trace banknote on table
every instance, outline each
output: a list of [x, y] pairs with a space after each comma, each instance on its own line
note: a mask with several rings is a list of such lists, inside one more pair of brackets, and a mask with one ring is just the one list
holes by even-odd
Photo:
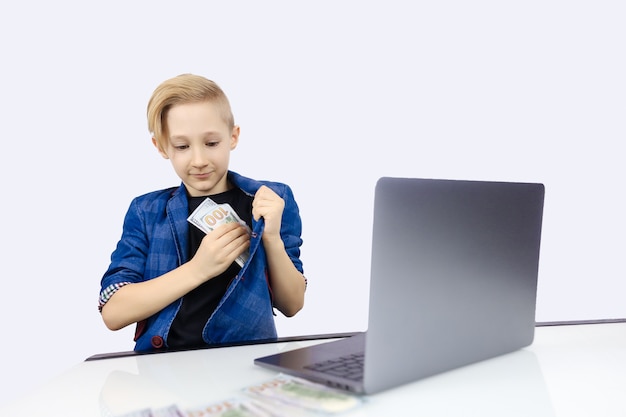
[[160, 408], [154, 409], [152, 411], [152, 417], [186, 417], [185, 413], [176, 405], [172, 403], [172, 405]]
[[[208, 234], [220, 225], [235, 222], [242, 224], [250, 233], [251, 231], [247, 224], [240, 218], [232, 207], [228, 203], [218, 204], [207, 197], [191, 214], [186, 220]], [[241, 268], [249, 258], [249, 252], [245, 252], [235, 259]]]
[[152, 417], [153, 415], [152, 411], [150, 408], [147, 408], [143, 409], [137, 410], [120, 415], [115, 415], [118, 417]]
[[118, 417], [186, 417], [185, 413], [177, 406], [177, 405], [173, 404], [168, 406], [159, 408], [148, 408], [137, 410], [132, 412], [117, 416]]
[[280, 374], [274, 378], [263, 383], [246, 387], [243, 391], [245, 395], [258, 401], [254, 403], [274, 416], [310, 416], [318, 414], [324, 414], [328, 415], [341, 413], [357, 407], [363, 403], [363, 398], [340, 391], [299, 378]]
[[219, 402], [207, 404], [208, 405], [193, 408], [185, 410], [185, 416], [188, 417], [276, 417], [258, 406], [253, 399], [243, 398], [233, 398]]

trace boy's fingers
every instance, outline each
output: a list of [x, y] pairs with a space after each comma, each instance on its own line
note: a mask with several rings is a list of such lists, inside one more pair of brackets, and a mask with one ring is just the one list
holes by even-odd
[[228, 223], [221, 225], [216, 228], [211, 232], [209, 233], [215, 233], [215, 237], [218, 238], [224, 235], [243, 227], [239, 224], [234, 222], [232, 223]]

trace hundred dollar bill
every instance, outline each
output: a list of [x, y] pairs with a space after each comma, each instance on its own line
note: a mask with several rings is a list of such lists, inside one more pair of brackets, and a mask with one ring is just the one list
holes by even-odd
[[183, 411], [177, 406], [177, 405], [173, 404], [168, 406], [160, 408], [148, 408], [137, 410], [118, 416], [119, 417], [187, 417]]
[[274, 415], [303, 416], [309, 416], [316, 413], [329, 414], [341, 413], [354, 408], [362, 404], [362, 398], [299, 378], [279, 374], [274, 378], [261, 384], [245, 387], [243, 393], [258, 401], [255, 403]]
[[[251, 231], [247, 224], [240, 218], [232, 207], [228, 203], [218, 204], [207, 197], [192, 213], [186, 220], [208, 234], [220, 225], [235, 222], [242, 224], [250, 233]], [[249, 258], [249, 252], [247, 251], [237, 257], [236, 261], [241, 268]]]
[[172, 405], [160, 408], [154, 409], [153, 408], [151, 417], [186, 417], [183, 411], [176, 405], [172, 403]]
[[313, 417], [330, 416], [331, 414], [318, 410], [314, 410], [306, 407], [285, 402], [270, 397], [256, 400], [249, 400], [248, 404], [254, 405], [254, 410], [259, 416], [278, 417]]
[[151, 409], [150, 408], [147, 408], [143, 409], [137, 410], [130, 412], [129, 412], [119, 416], [120, 417], [153, 417], [153, 414]]
[[228, 223], [237, 222], [245, 225], [245, 221], [244, 223], [228, 203], [218, 204], [209, 198], [206, 198], [192, 213], [187, 220], [206, 233], [210, 232], [220, 225]]
[[208, 405], [185, 410], [186, 417], [275, 417], [274, 415], [257, 406], [254, 401], [242, 398], [231, 398], [233, 399], [226, 400], [216, 403], [208, 404]]

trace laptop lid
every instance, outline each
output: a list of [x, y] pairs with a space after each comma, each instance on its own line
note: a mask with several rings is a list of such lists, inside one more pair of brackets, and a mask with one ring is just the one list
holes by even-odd
[[[366, 334], [255, 359], [256, 364], [354, 392], [370, 394], [465, 365], [513, 351], [531, 344], [534, 336], [537, 279], [544, 194], [543, 184], [383, 177], [378, 180], [375, 190], [368, 328]], [[344, 354], [348, 351], [365, 351], [363, 379], [358, 381], [339, 379], [310, 370], [308, 365]]]
[[537, 282], [544, 193], [543, 184], [429, 179], [381, 178], [376, 185], [372, 247], [369, 316], [365, 350], [364, 391], [374, 392], [519, 349], [532, 343], [534, 335]]

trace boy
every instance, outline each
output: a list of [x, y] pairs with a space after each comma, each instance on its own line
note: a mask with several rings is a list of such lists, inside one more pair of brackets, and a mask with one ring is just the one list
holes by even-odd
[[[114, 331], [136, 322], [135, 350], [158, 348], [191, 348], [209, 344], [276, 338], [273, 307], [290, 318], [303, 307], [306, 283], [300, 258], [301, 218], [291, 190], [286, 184], [255, 181], [228, 170], [230, 152], [237, 147], [240, 129], [235, 123], [227, 97], [215, 83], [201, 76], [184, 74], [165, 81], [154, 90], [147, 109], [148, 125], [154, 145], [162, 157], [169, 160], [182, 182], [180, 186], [149, 193], [134, 199], [125, 217], [121, 239], [111, 257], [110, 266], [102, 278], [99, 305], [104, 324]], [[224, 224], [207, 234], [187, 222], [187, 218], [208, 196], [217, 204], [228, 203], [250, 229], [236, 222]], [[246, 251], [250, 254], [242, 268], [234, 260]]]

